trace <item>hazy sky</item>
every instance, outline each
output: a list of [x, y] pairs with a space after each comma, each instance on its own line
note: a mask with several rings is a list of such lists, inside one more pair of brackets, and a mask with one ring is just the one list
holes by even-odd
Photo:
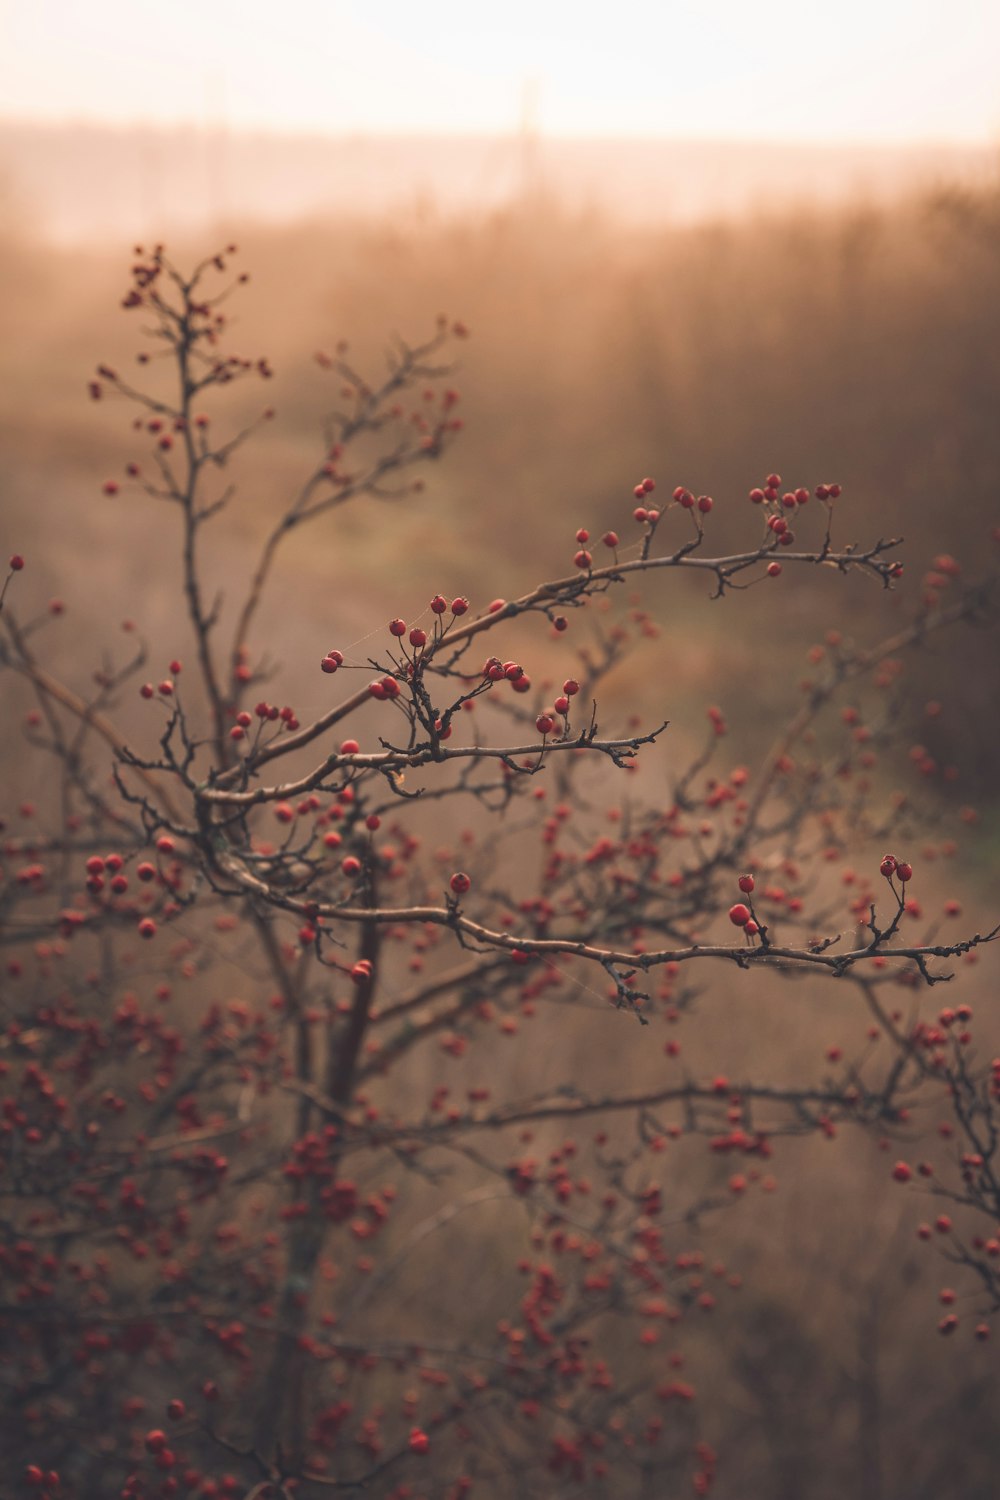
[[545, 134], [641, 134], [841, 141], [1000, 141], [1000, 0], [654, 0], [218, 0], [0, 0], [0, 116], [210, 124], [290, 130], [510, 132], [529, 108]]

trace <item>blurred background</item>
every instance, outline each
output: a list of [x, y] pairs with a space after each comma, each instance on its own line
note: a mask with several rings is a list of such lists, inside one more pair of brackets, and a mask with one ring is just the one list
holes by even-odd
[[[766, 745], [776, 715], [793, 710], [808, 648], [832, 628], [875, 641], [911, 614], [941, 553], [974, 578], [995, 565], [1000, 458], [1000, 9], [986, 0], [852, 0], [821, 9], [785, 0], [592, 4], [511, 0], [502, 7], [337, 0], [176, 0], [168, 7], [109, 0], [0, 0], [0, 397], [2, 546], [29, 555], [36, 590], [65, 599], [69, 626], [54, 625], [50, 650], [68, 672], [129, 615], [165, 660], [187, 644], [175, 621], [174, 518], [135, 496], [100, 493], [131, 456], [130, 410], [86, 397], [98, 361], [132, 371], [139, 329], [119, 308], [134, 244], [165, 241], [181, 265], [236, 239], [251, 281], [234, 306], [236, 351], [271, 359], [276, 416], [241, 459], [239, 501], [222, 523], [210, 564], [232, 599], [264, 528], [318, 456], [331, 393], [314, 355], [346, 338], [358, 365], [378, 371], [388, 335], [422, 339], [442, 310], [470, 325], [455, 374], [467, 430], [422, 497], [336, 514], [290, 544], [260, 625], [302, 717], [321, 702], [315, 663], [331, 645], [357, 640], [395, 612], [411, 619], [437, 588], [483, 603], [569, 571], [577, 526], [614, 527], [631, 543], [632, 485], [645, 474], [713, 496], [712, 551], [755, 545], [760, 523], [745, 495], [774, 468], [792, 485], [840, 482], [835, 540], [905, 536], [907, 576], [890, 597], [863, 580], [796, 576], [712, 604], [702, 584], [670, 575], [642, 592], [663, 633], [627, 658], [609, 688], [613, 713], [671, 717], [679, 746], [701, 742], [707, 701], [722, 704], [741, 758]], [[885, 1159], [831, 1145], [818, 1164], [814, 1150], [759, 1224], [743, 1220], [741, 1254], [756, 1286], [704, 1362], [721, 1404], [708, 1425], [737, 1440], [745, 1467], [730, 1464], [724, 1494], [821, 1498], [851, 1491], [872, 1500], [994, 1495], [996, 1398], [986, 1353], [943, 1349], [934, 1332], [933, 1275], [912, 1248], [912, 1209], [884, 1197]], [[909, 714], [933, 756], [961, 773], [936, 789], [946, 817], [975, 802], [981, 831], [967, 866], [947, 879], [973, 915], [997, 907], [999, 695], [995, 633], [969, 631], [935, 642], [914, 673]], [[792, 1068], [819, 1049], [811, 1015], [754, 1032]], [[234, 424], [257, 413], [261, 389], [241, 387], [227, 401]], [[820, 541], [820, 516], [808, 512], [801, 540]]]

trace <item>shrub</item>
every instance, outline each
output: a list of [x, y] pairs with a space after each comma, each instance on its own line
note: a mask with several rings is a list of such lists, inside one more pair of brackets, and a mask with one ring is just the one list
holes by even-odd
[[[225, 386], [272, 376], [268, 362], [227, 353], [232, 246], [184, 275], [160, 248], [138, 255], [123, 307], [145, 320], [141, 386], [101, 365], [89, 395], [129, 403], [139, 455], [103, 487], [109, 505], [144, 496], [177, 512], [183, 603], [170, 641], [62, 682], [45, 664], [46, 629], [63, 606], [31, 616], [31, 557], [13, 556], [3, 596], [2, 664], [35, 695], [24, 725], [31, 758], [47, 757], [45, 804], [10, 815], [0, 885], [7, 963], [0, 1030], [0, 1314], [5, 1466], [30, 1494], [152, 1496], [661, 1494], [681, 1480], [706, 1493], [717, 1469], [684, 1355], [706, 1313], [725, 1320], [742, 1276], [705, 1252], [702, 1225], [774, 1190], [783, 1137], [871, 1132], [888, 1149], [925, 1100], [947, 1115], [937, 1156], [885, 1164], [886, 1184], [924, 1184], [956, 1206], [920, 1234], [946, 1244], [977, 1299], [974, 1318], [946, 1310], [939, 1328], [986, 1336], [1000, 1290], [995, 1144], [1000, 1067], [976, 1062], [969, 1003], [928, 1010], [925, 998], [997, 931], [941, 941], [921, 911], [928, 860], [955, 850], [944, 838], [913, 854], [933, 815], [926, 796], [889, 799], [879, 776], [902, 733], [901, 660], [936, 632], [983, 615], [988, 597], [938, 558], [914, 618], [879, 646], [862, 649], [833, 627], [811, 653], [811, 675], [760, 767], [730, 762], [724, 712], [709, 708], [706, 744], [678, 771], [666, 722], [606, 728], [597, 698], [655, 622], [631, 594], [623, 617], [608, 613], [615, 594], [665, 570], [702, 574], [719, 600], [753, 584], [779, 593], [789, 568], [864, 575], [889, 592], [902, 575], [898, 541], [835, 542], [839, 485], [785, 486], [775, 473], [749, 491], [761, 535], [745, 552], [711, 553], [720, 506], [686, 488], [636, 482], [616, 531], [567, 535], [567, 573], [507, 600], [473, 601], [435, 577], [418, 608], [311, 651], [319, 713], [288, 704], [259, 636], [260, 607], [288, 536], [354, 500], [399, 505], [460, 434], [450, 350], [467, 330], [444, 319], [422, 344], [394, 343], [384, 375], [367, 379], [342, 348], [317, 360], [338, 391], [314, 467], [265, 537], [242, 599], [223, 599], [202, 562], [204, 531], [234, 499], [226, 470], [257, 424], [229, 432], [212, 404]], [[860, 1043], [826, 1046], [821, 1069], [787, 1079], [765, 1048], [749, 1059], [740, 998], [755, 974], [847, 992]], [[733, 1022], [705, 1028], [708, 978], [725, 985]], [[637, 768], [666, 750], [670, 796], [653, 795]], [[924, 782], [938, 769], [919, 745], [908, 757]], [[767, 641], [758, 642], [753, 671], [767, 674]]]

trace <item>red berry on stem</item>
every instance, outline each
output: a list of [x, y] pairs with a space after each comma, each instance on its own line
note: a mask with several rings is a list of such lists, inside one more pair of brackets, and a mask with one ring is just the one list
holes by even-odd
[[471, 887], [471, 879], [465, 872], [455, 872], [450, 879], [450, 886], [452, 891], [457, 894], [464, 894], [468, 892]]
[[751, 919], [751, 913], [748, 907], [742, 903], [737, 903], [732, 906], [729, 911], [729, 918], [733, 925], [740, 927], [745, 927]]

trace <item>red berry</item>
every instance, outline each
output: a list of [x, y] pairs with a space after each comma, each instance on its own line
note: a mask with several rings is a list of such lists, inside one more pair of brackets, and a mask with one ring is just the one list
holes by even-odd
[[557, 713], [564, 715], [568, 713], [570, 706], [570, 702], [569, 697], [564, 694], [555, 698], [553, 706]]
[[739, 888], [744, 894], [748, 894], [752, 893], [755, 887], [755, 880], [752, 874], [748, 873], [741, 876], [738, 881]]
[[406, 631], [406, 624], [402, 619], [396, 618], [389, 623], [389, 629], [392, 634], [397, 637], [402, 637]]
[[167, 1446], [167, 1439], [165, 1433], [161, 1430], [156, 1429], [148, 1432], [145, 1438], [145, 1447], [150, 1453], [155, 1454], [162, 1452]]
[[340, 753], [346, 755], [355, 754], [359, 752], [360, 748], [359, 743], [353, 739], [347, 739], [341, 743], [340, 749]]
[[413, 1428], [409, 1436], [408, 1445], [411, 1452], [418, 1455], [423, 1455], [428, 1452], [430, 1444], [427, 1434], [418, 1428]]
[[585, 528], [581, 528], [577, 530], [575, 539], [581, 546], [587, 543], [591, 537], [589, 531]]
[[782, 566], [778, 561], [773, 561], [767, 565], [767, 574], [772, 577], [776, 577], [780, 575], [782, 571]]
[[619, 544], [619, 535], [611, 529], [602, 535], [602, 541], [604, 545], [611, 549], [617, 548]]
[[700, 512], [706, 514], [712, 510], [714, 502], [711, 496], [703, 495], [698, 498], [697, 506]]
[[440, 615], [444, 613], [448, 607], [447, 602], [442, 595], [438, 594], [430, 601], [430, 607], [433, 613]]
[[453, 600], [451, 604], [451, 613], [455, 616], [460, 616], [465, 614], [469, 608], [469, 602], [465, 597], [460, 597]]
[[141, 920], [138, 925], [138, 929], [139, 935], [145, 939], [152, 939], [156, 934], [157, 929], [155, 921], [148, 917]]
[[471, 879], [465, 872], [456, 872], [451, 876], [450, 885], [452, 891], [457, 894], [463, 894], [469, 891], [471, 887]]
[[174, 1421], [178, 1421], [182, 1419], [186, 1413], [186, 1408], [184, 1402], [178, 1399], [172, 1399], [167, 1406], [167, 1414], [170, 1419]]
[[781, 484], [781, 476], [776, 473], [772, 473], [767, 476], [766, 484], [768, 488], [771, 488], [777, 490]]
[[344, 858], [341, 865], [342, 872], [347, 876], [352, 878], [360, 872], [362, 867], [359, 859], [355, 856], [351, 855]]
[[573, 696], [579, 693], [580, 689], [580, 683], [574, 679], [566, 679], [563, 685], [563, 693], [569, 696]]
[[10, 557], [9, 565], [11, 570], [15, 572], [20, 571], [24, 568], [25, 564], [23, 556], [15, 554]]
[[539, 733], [546, 736], [554, 730], [556, 726], [556, 722], [553, 716], [548, 713], [542, 713], [536, 718], [535, 725]]
[[737, 903], [732, 906], [729, 911], [729, 918], [733, 925], [745, 928], [748, 923], [751, 919], [751, 914], [749, 909], [744, 903]]
[[592, 565], [592, 557], [589, 551], [581, 548], [575, 555], [573, 560], [575, 565], [579, 568], [584, 570], [589, 569]]
[[912, 877], [913, 872], [910, 864], [906, 862], [902, 862], [897, 865], [896, 872], [901, 882], [904, 883], [908, 882]]
[[889, 879], [896, 873], [897, 867], [897, 862], [895, 858], [892, 854], [886, 854], [883, 858], [880, 865], [880, 872], [885, 878]]
[[416, 627], [409, 632], [409, 642], [413, 647], [418, 649], [423, 647], [427, 641], [427, 637], [426, 632], [422, 629]]
[[905, 1183], [911, 1180], [913, 1174], [910, 1166], [905, 1161], [897, 1161], [892, 1170], [892, 1176], [898, 1182]]
[[764, 501], [764, 491], [758, 487], [751, 490], [748, 496], [753, 504], [762, 504]]

